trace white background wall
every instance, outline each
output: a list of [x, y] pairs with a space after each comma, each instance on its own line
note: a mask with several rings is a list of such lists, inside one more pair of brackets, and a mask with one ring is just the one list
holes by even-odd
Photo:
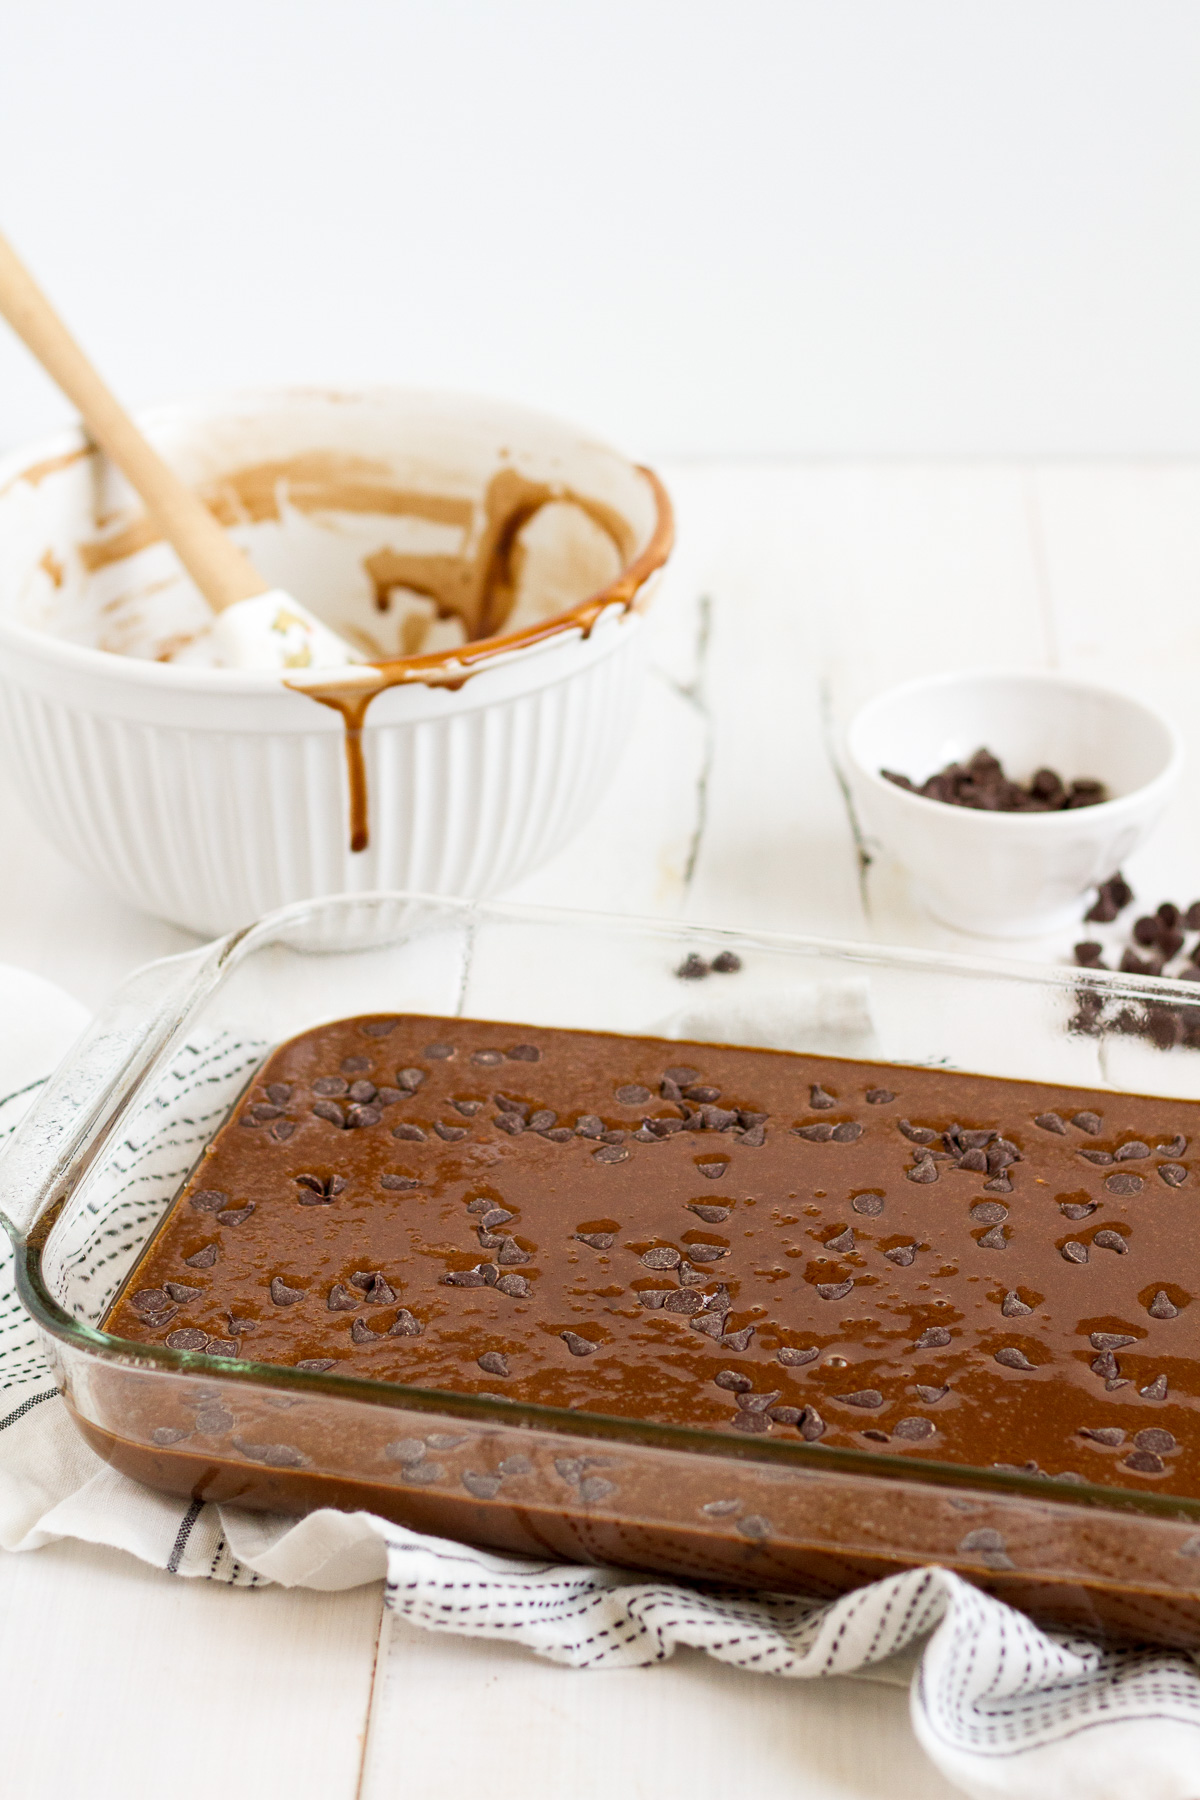
[[[629, 448], [647, 453], [1200, 452], [1200, 4], [1190, 0], [200, 0], [0, 0], [0, 217], [115, 382], [135, 401], [252, 380], [392, 380], [504, 391], [587, 421]], [[0, 337], [0, 445], [17, 443], [69, 414], [6, 334]]]

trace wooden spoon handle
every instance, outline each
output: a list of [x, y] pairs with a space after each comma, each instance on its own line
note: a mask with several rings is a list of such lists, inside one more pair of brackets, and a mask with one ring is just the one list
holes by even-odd
[[0, 313], [80, 413], [91, 435], [128, 479], [206, 600], [216, 611], [269, 590], [269, 586], [195, 493], [183, 483], [148, 442], [85, 355], [5, 238], [0, 234]]

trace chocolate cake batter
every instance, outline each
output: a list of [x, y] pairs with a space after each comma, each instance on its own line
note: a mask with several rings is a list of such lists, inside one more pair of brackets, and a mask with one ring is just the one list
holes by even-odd
[[1194, 1312], [1200, 1104], [793, 1054], [411, 1015], [347, 1019], [314, 1029], [275, 1050], [201, 1160], [107, 1315], [106, 1331], [184, 1350], [733, 1433], [845, 1447], [1183, 1496], [1200, 1496], [1200, 1314]]

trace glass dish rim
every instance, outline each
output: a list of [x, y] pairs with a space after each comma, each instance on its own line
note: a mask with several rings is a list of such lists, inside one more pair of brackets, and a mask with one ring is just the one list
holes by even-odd
[[[136, 979], [191, 965], [194, 971], [183, 1005], [176, 1008], [166, 1038], [139, 1070], [114, 1108], [130, 1057], [112, 1074], [100, 1097], [101, 1117], [93, 1107], [80, 1126], [67, 1166], [47, 1187], [28, 1227], [22, 1230], [0, 1213], [13, 1245], [16, 1294], [39, 1329], [93, 1359], [126, 1367], [150, 1367], [163, 1374], [222, 1380], [391, 1409], [435, 1413], [484, 1425], [517, 1427], [578, 1438], [791, 1468], [815, 1475], [822, 1471], [871, 1479], [914, 1482], [937, 1489], [957, 1488], [1200, 1524], [1200, 1497], [1161, 1494], [964, 1464], [792, 1441], [741, 1442], [725, 1432], [580, 1411], [193, 1352], [120, 1338], [76, 1319], [59, 1305], [42, 1278], [41, 1253], [76, 1183], [76, 1158], [86, 1151], [85, 1169], [175, 1049], [190, 1020], [241, 962], [278, 941], [281, 933], [324, 912], [374, 905], [422, 905], [455, 915], [470, 933], [475, 921], [506, 919], [527, 924], [567, 924], [669, 939], [676, 947], [694, 941], [836, 957], [846, 962], [1003, 980], [1052, 991], [1087, 987], [1111, 997], [1199, 1004], [1193, 985], [1164, 978], [1016, 962], [1005, 959], [659, 918], [392, 889], [314, 898], [279, 909], [213, 943], [144, 965], [116, 993], [114, 1000]], [[313, 952], [319, 955], [355, 954], [361, 945]]]

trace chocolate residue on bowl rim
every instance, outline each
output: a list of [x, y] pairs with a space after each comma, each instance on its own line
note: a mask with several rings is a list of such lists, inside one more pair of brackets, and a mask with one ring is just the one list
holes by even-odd
[[[369, 796], [361, 733], [371, 701], [389, 688], [410, 684], [458, 688], [497, 659], [576, 628], [586, 639], [607, 607], [636, 608], [643, 585], [666, 561], [674, 543], [674, 517], [669, 495], [652, 469], [633, 465], [650, 486], [655, 508], [655, 524], [645, 547], [634, 556], [634, 531], [621, 513], [562, 484], [531, 482], [511, 467], [502, 467], [490, 481], [483, 501], [484, 525], [475, 557], [381, 549], [363, 562], [379, 611], [387, 611], [389, 591], [401, 586], [432, 601], [440, 618], [459, 617], [470, 637], [466, 645], [421, 654], [363, 662], [356, 678], [304, 679], [298, 671], [283, 684], [342, 715], [348, 780], [351, 852], [364, 852], [369, 846]], [[305, 514], [331, 510], [419, 517], [468, 529], [477, 516], [477, 503], [468, 497], [401, 489], [388, 481], [386, 464], [314, 450], [290, 459], [267, 461], [230, 472], [199, 490], [211, 511], [226, 527], [279, 518], [281, 484], [286, 483], [289, 503]], [[547, 504], [570, 503], [602, 529], [625, 566], [611, 582], [581, 602], [508, 634], [502, 629], [515, 597], [515, 556], [521, 531]], [[79, 546], [80, 561], [90, 574], [161, 541], [162, 534], [149, 515], [140, 515], [109, 535]], [[22, 474], [33, 482], [94, 451], [88, 445]]]
[[[655, 525], [647, 545], [606, 587], [571, 608], [510, 634], [491, 635], [449, 650], [364, 664], [360, 677], [309, 682], [292, 677], [283, 684], [338, 712], [343, 719], [350, 806], [350, 851], [362, 852], [369, 846], [369, 798], [362, 736], [367, 710], [375, 698], [389, 688], [411, 684], [436, 685], [455, 690], [498, 658], [578, 627], [587, 639], [602, 613], [613, 605], [632, 610], [646, 581], [666, 562], [674, 541], [674, 512], [664, 486], [649, 466], [634, 465], [651, 487], [656, 509]], [[555, 502], [571, 502], [596, 521], [627, 555], [628, 526], [620, 520], [624, 545], [617, 536], [614, 514], [564, 487], [526, 482], [512, 471], [503, 471], [520, 482], [522, 492], [506, 512], [490, 517], [477, 577], [480, 615], [484, 620], [500, 615], [499, 596], [511, 604], [513, 551], [520, 531], [543, 506]], [[402, 575], [390, 571], [428, 558], [400, 558], [389, 569], [388, 586], [407, 585], [441, 603], [438, 593], [422, 585], [418, 570]], [[439, 559], [463, 570], [462, 559]]]

